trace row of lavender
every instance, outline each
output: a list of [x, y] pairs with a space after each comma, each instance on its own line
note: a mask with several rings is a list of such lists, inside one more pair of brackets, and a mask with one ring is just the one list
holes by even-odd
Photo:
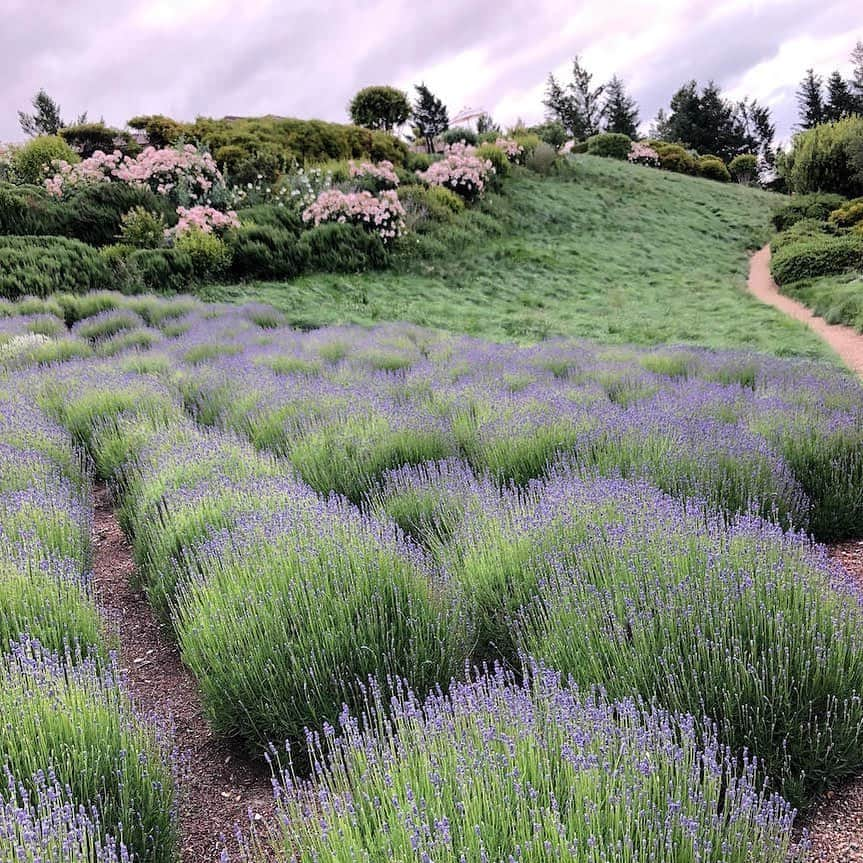
[[90, 574], [92, 510], [88, 476], [70, 434], [34, 404], [32, 388], [0, 379], [0, 637], [4, 659], [0, 665], [0, 748], [3, 776], [0, 786], [0, 858], [12, 861], [115, 861], [128, 859], [162, 861], [174, 859], [173, 766], [165, 738], [134, 712], [110, 653], [111, 639], [98, 615]]
[[[281, 777], [283, 817], [273, 831], [284, 856], [306, 859], [442, 859], [559, 858], [657, 860], [682, 847], [707, 860], [786, 859], [791, 811], [759, 790], [764, 777], [797, 803], [861, 766], [861, 612], [858, 597], [805, 537], [781, 530], [791, 524], [848, 534], [859, 530], [861, 391], [830, 369], [747, 356], [684, 350], [636, 351], [553, 344], [531, 349], [504, 348], [405, 328], [294, 333], [267, 308], [181, 308], [151, 298], [138, 311], [161, 336], [158, 350], [122, 352], [111, 364], [89, 358], [19, 373], [17, 381], [88, 449], [100, 474], [114, 478], [144, 584], [153, 603], [174, 625], [184, 659], [197, 676], [215, 728], [254, 747], [288, 738], [312, 761], [314, 784], [297, 779], [289, 762]], [[532, 657], [520, 683], [504, 674], [454, 685], [448, 696], [423, 696], [464, 676], [465, 662], [500, 660], [519, 670]], [[105, 335], [130, 309], [108, 308], [74, 326], [94, 353], [124, 328]], [[202, 430], [185, 412], [219, 429]], [[738, 760], [745, 749], [760, 761]]]

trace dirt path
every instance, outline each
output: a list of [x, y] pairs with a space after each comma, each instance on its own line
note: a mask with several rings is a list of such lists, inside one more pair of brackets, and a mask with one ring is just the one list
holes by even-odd
[[252, 764], [213, 735], [203, 715], [200, 698], [194, 680], [182, 664], [174, 642], [158, 623], [144, 595], [132, 587], [134, 567], [130, 547], [116, 519], [107, 487], [100, 485], [94, 489], [94, 579], [102, 610], [109, 623], [119, 634], [119, 657], [121, 666], [128, 675], [130, 690], [138, 705], [143, 711], [167, 718], [174, 723], [177, 747], [188, 756], [188, 768], [180, 803], [181, 863], [217, 863], [221, 849], [220, 836], [232, 837], [234, 825], [247, 826], [250, 811], [269, 818], [273, 809], [270, 775], [265, 765]]
[[832, 347], [847, 366], [863, 378], [863, 335], [852, 328], [844, 325], [830, 324], [799, 302], [780, 293], [770, 271], [771, 252], [769, 246], [765, 246], [750, 258], [750, 267], [748, 279], [748, 290], [762, 302], [773, 306], [789, 316], [806, 324]]

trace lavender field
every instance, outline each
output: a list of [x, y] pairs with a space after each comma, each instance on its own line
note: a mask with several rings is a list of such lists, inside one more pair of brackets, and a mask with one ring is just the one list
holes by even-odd
[[167, 718], [142, 712], [117, 665], [115, 631], [104, 619], [92, 579], [93, 485], [107, 483], [132, 550], [136, 579], [196, 681], [210, 727], [246, 757], [271, 760], [276, 816], [241, 827], [224, 859], [330, 861], [780, 861], [805, 858], [806, 840], [794, 826], [825, 790], [863, 771], [863, 605], [859, 591], [824, 545], [863, 536], [863, 387], [831, 365], [685, 347], [631, 348], [560, 340], [519, 348], [402, 325], [292, 330], [274, 308], [105, 293], [5, 303], [0, 309], [0, 617], [3, 659], [0, 714], [19, 717], [0, 726], [7, 771], [0, 784], [0, 860], [166, 863], [179, 859], [177, 820], [188, 778]]

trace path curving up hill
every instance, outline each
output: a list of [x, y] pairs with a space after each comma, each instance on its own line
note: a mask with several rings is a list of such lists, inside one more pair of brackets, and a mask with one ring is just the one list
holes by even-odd
[[851, 370], [863, 378], [863, 335], [852, 328], [844, 325], [830, 324], [799, 302], [780, 293], [770, 271], [771, 249], [767, 245], [751, 257], [748, 281], [748, 290], [757, 298], [764, 303], [771, 305], [791, 317], [804, 323], [825, 340]]

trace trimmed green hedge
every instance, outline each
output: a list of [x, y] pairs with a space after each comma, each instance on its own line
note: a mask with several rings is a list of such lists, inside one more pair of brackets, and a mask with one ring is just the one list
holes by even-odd
[[109, 289], [112, 285], [111, 269], [95, 249], [76, 240], [51, 236], [0, 236], [0, 297], [14, 299], [26, 295], [44, 297], [57, 292], [85, 293], [89, 291]]
[[863, 236], [850, 235], [842, 236], [814, 237], [787, 245], [779, 249], [773, 257], [771, 265], [773, 277], [780, 285], [820, 276], [838, 274], [852, 269], [863, 268]]
[[832, 212], [842, 206], [846, 199], [840, 195], [829, 193], [815, 193], [794, 196], [773, 214], [773, 223], [777, 230], [785, 230], [795, 223], [804, 219], [816, 219], [822, 221], [826, 220]]
[[625, 160], [629, 154], [632, 141], [626, 134], [608, 132], [595, 135], [588, 138], [586, 142], [588, 154]]

